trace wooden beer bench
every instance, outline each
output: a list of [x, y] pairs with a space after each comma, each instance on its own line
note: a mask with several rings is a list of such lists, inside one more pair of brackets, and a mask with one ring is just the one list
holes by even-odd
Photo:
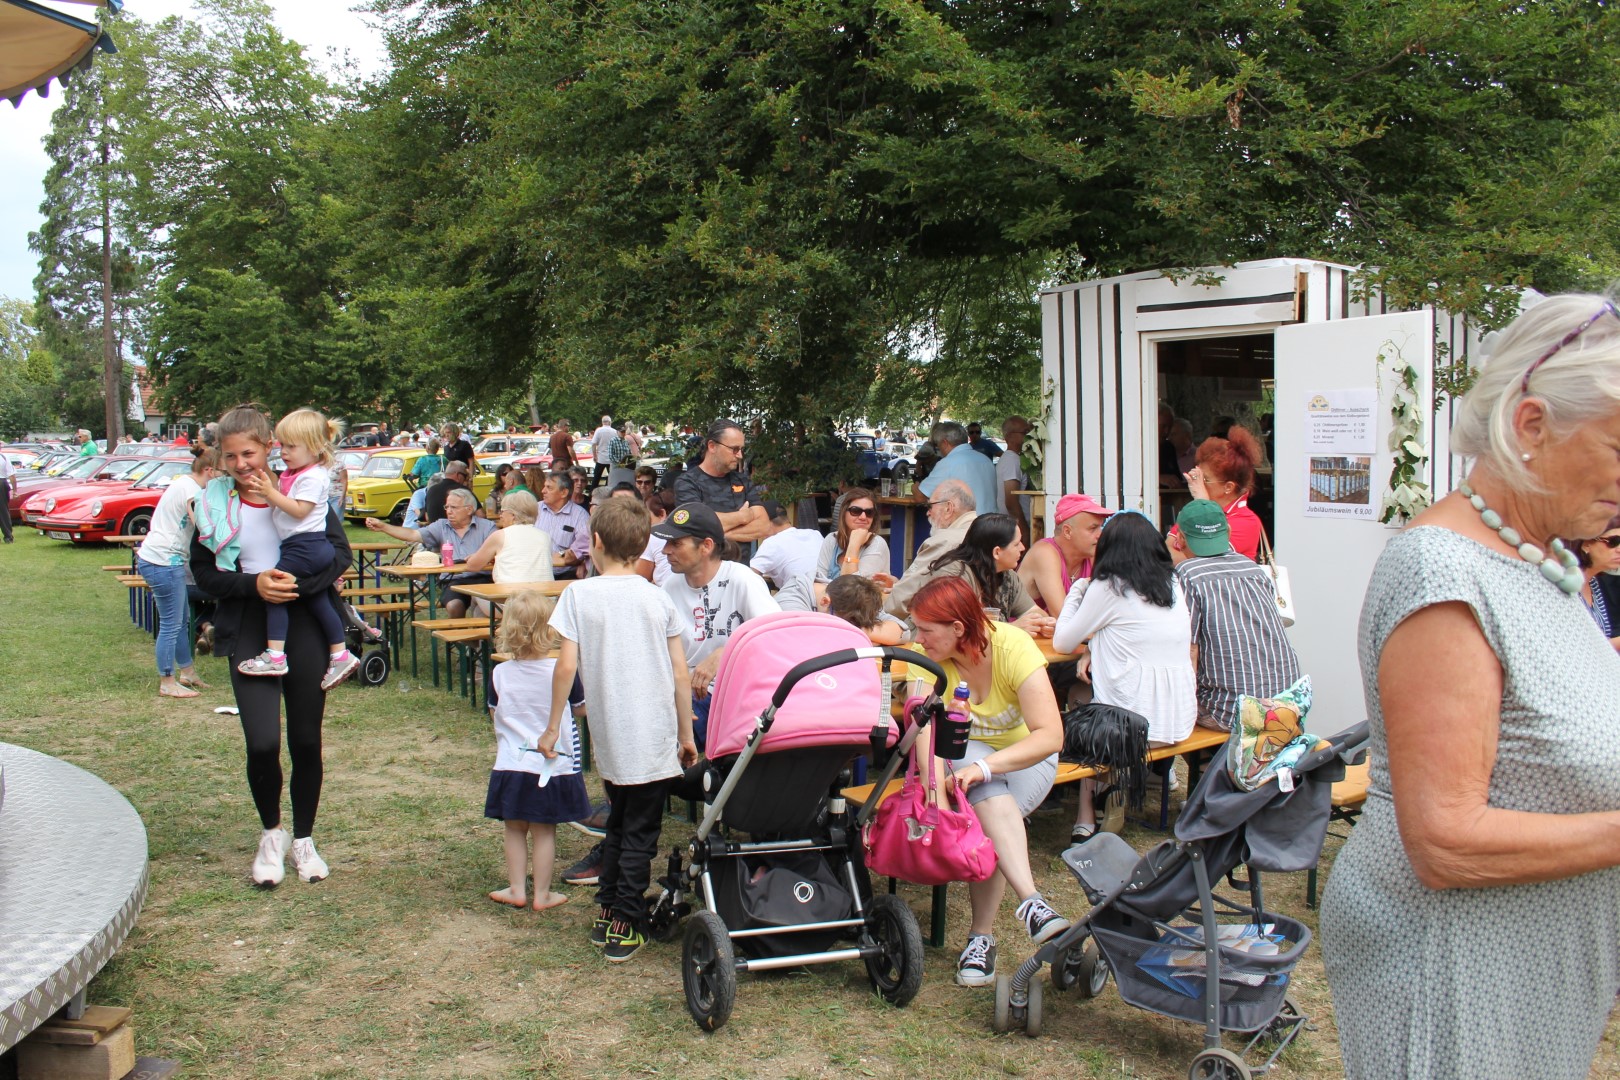
[[[1187, 739], [1171, 745], [1150, 748], [1146, 761], [1155, 762], [1186, 754], [1189, 765], [1189, 791], [1197, 785], [1202, 764], [1198, 756], [1203, 751], [1223, 745], [1227, 741], [1228, 733], [1196, 726]], [[947, 886], [933, 886], [929, 944], [939, 948], [945, 944]], [[1055, 786], [1095, 777], [1104, 770], [1068, 762], [1060, 762], [1054, 781]], [[843, 788], [843, 797], [854, 806], [861, 807], [872, 798], [875, 783]], [[1161, 792], [1160, 829], [1168, 826], [1168, 791], [1170, 780], [1166, 773]], [[903, 782], [897, 778], [887, 785], [879, 798], [879, 804], [900, 790]], [[895, 891], [895, 880], [890, 878], [890, 892]]]

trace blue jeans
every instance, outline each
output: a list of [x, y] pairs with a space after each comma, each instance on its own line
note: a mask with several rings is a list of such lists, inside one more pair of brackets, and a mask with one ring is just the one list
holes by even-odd
[[159, 624], [155, 647], [156, 665], [161, 677], [171, 677], [177, 669], [191, 669], [193, 662], [187, 619], [188, 594], [185, 566], [159, 566], [138, 558], [137, 564], [140, 575], [149, 585], [159, 616]]

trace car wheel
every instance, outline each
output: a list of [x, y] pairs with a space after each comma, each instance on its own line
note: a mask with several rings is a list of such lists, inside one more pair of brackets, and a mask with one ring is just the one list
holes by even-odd
[[124, 521], [121, 527], [123, 535], [137, 535], [144, 536], [150, 531], [153, 515], [151, 509], [141, 509], [130, 514]]

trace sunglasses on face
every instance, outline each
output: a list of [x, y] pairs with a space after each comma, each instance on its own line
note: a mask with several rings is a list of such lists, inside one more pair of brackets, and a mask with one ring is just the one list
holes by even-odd
[[846, 509], [846, 513], [850, 515], [867, 518], [871, 518], [874, 512], [873, 507], [859, 507], [853, 506]]
[[1620, 547], [1620, 535], [1610, 535], [1597, 538], [1596, 539], [1607, 547], [1612, 550]]

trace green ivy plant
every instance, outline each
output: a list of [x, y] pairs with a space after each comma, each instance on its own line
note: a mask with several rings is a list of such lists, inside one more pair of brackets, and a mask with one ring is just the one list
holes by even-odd
[[1030, 431], [1026, 434], [1020, 456], [1022, 470], [1032, 483], [1044, 488], [1044, 459], [1056, 385], [1055, 380], [1047, 376], [1043, 378], [1041, 408], [1039, 415], [1033, 422]]
[[1400, 347], [1387, 340], [1379, 352], [1378, 361], [1380, 374], [1388, 367], [1399, 381], [1394, 390], [1391, 409], [1392, 427], [1388, 445], [1394, 456], [1394, 463], [1382, 501], [1380, 521], [1386, 524], [1401, 524], [1415, 516], [1432, 503], [1432, 491], [1420, 476], [1428, 458], [1424, 451], [1424, 415], [1419, 406], [1418, 387], [1419, 371], [1402, 356]]

